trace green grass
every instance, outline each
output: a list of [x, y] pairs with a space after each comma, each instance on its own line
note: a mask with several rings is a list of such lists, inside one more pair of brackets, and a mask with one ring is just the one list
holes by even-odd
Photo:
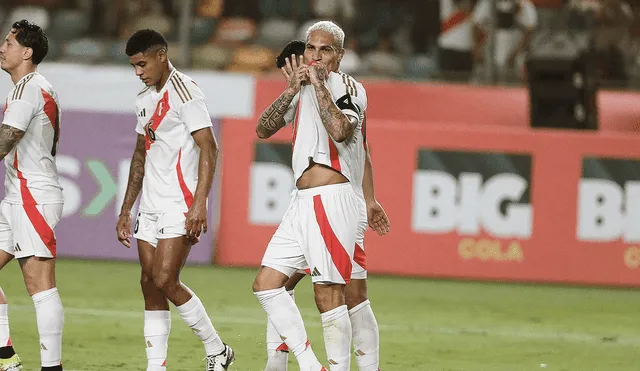
[[[381, 330], [381, 367], [383, 371], [435, 370], [439, 371], [586, 370], [640, 370], [640, 292], [631, 290], [425, 280], [382, 277], [371, 277], [370, 295]], [[62, 260], [58, 264], [58, 285], [66, 311], [63, 356], [66, 370], [144, 370], [146, 365], [142, 326], [142, 300], [139, 288], [139, 268], [130, 263]], [[186, 267], [182, 280], [199, 294], [222, 338], [236, 349], [237, 359], [231, 369], [243, 371], [260, 371], [265, 363], [264, 339], [265, 314], [250, 290], [255, 270], [208, 267]], [[35, 318], [31, 300], [26, 294], [17, 264], [13, 263], [0, 272], [0, 283], [10, 301], [10, 319], [13, 342], [25, 365], [25, 370], [38, 370], [39, 356]], [[169, 370], [202, 370], [204, 351], [199, 341], [183, 323], [174, 311], [168, 363]], [[303, 313], [311, 341], [320, 359], [325, 359], [319, 317], [313, 303], [309, 279], [304, 279], [296, 292], [296, 300]], [[290, 370], [298, 370], [295, 360], [290, 359]]]

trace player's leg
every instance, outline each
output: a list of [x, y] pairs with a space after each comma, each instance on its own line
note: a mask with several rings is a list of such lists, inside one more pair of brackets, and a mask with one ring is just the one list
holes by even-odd
[[175, 306], [184, 322], [190, 327], [203, 343], [207, 358], [208, 369], [215, 370], [227, 368], [235, 358], [232, 349], [223, 343], [205, 309], [203, 304], [195, 293], [181, 282], [179, 278], [180, 272], [186, 261], [192, 244], [191, 240], [184, 236], [159, 239], [153, 262], [153, 278], [156, 285]]
[[375, 371], [379, 370], [379, 335], [378, 324], [370, 304], [367, 293], [367, 282], [366, 278], [360, 279], [353, 279], [347, 284], [345, 294], [352, 330], [352, 336], [355, 356], [359, 371]]
[[311, 199], [304, 217], [307, 223], [307, 228], [304, 238], [308, 246], [309, 265], [314, 286], [315, 301], [321, 315], [325, 345], [331, 371], [345, 371], [350, 369], [352, 330], [345, 298], [345, 287], [351, 278], [359, 215], [359, 201], [349, 183], [322, 187]]
[[[166, 370], [168, 345], [168, 340], [171, 329], [171, 316], [167, 299], [154, 283], [152, 277], [155, 248], [151, 243], [143, 240], [141, 234], [137, 240], [139, 258], [141, 266], [141, 287], [145, 304], [144, 321], [144, 335], [146, 348], [147, 364], [147, 371], [162, 371]], [[140, 224], [144, 224], [143, 217], [139, 215], [137, 224], [138, 234], [142, 231]], [[155, 243], [155, 237], [151, 237], [150, 240]]]
[[50, 205], [11, 205], [11, 222], [14, 232], [14, 238], [16, 243], [15, 256], [19, 261], [27, 291], [31, 297], [35, 307], [37, 324], [40, 340], [40, 349], [42, 370], [62, 370], [61, 362], [62, 356], [62, 337], [64, 321], [64, 312], [61, 300], [56, 285], [55, 271], [56, 241], [53, 229], [60, 219], [62, 212], [62, 204]]
[[293, 299], [287, 292], [284, 285], [297, 270], [303, 268], [307, 265], [303, 252], [296, 238], [292, 222], [296, 220], [295, 215], [297, 202], [295, 198], [290, 207], [268, 245], [262, 260], [262, 265], [257, 274], [253, 284], [253, 291], [266, 313], [269, 321], [297, 359], [301, 371], [321, 371], [322, 366], [313, 352], [308, 340], [302, 317]]
[[[19, 370], [22, 368], [20, 359], [16, 353], [11, 342], [9, 325], [8, 310], [8, 304], [7, 299], [0, 287], [0, 370]], [[14, 258], [13, 234], [7, 218], [10, 214], [10, 205], [4, 202], [0, 206], [0, 271]]]
[[[287, 371], [288, 365], [288, 359], [289, 349], [284, 341], [283, 341], [272, 322], [267, 318], [266, 342], [267, 354], [268, 355], [267, 364], [264, 369], [264, 371]], [[295, 273], [289, 278], [285, 284], [285, 288], [290, 296], [295, 300], [294, 290], [296, 286], [306, 275], [303, 273]]]
[[356, 238], [356, 243], [354, 251], [353, 266], [351, 280], [347, 285], [345, 295], [352, 328], [352, 336], [355, 356], [359, 371], [375, 371], [379, 370], [379, 335], [378, 324], [371, 307], [367, 291], [367, 269], [366, 256], [364, 248], [364, 235], [368, 226], [366, 207], [362, 207], [361, 216]]

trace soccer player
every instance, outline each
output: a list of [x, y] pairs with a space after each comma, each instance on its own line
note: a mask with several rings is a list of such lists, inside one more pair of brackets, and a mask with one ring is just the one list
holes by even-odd
[[[354, 258], [351, 280], [346, 287], [346, 301], [351, 321], [354, 349], [359, 371], [375, 371], [379, 369], [379, 338], [378, 325], [368, 300], [366, 278], [366, 257], [364, 253], [364, 234], [367, 224], [380, 235], [384, 235], [389, 232], [390, 225], [387, 215], [374, 196], [374, 188], [372, 166], [366, 139], [366, 116], [363, 116], [363, 142], [366, 147], [365, 165], [362, 176], [362, 188], [356, 188], [358, 194], [362, 199], [367, 218], [363, 218], [359, 224], [356, 245], [357, 253]], [[288, 347], [282, 341], [271, 321], [267, 323], [267, 349], [268, 359], [264, 371], [286, 371], [288, 360]], [[286, 64], [286, 60], [303, 54], [307, 44], [299, 40], [295, 40], [287, 44], [276, 60], [276, 67], [283, 68]], [[294, 298], [294, 289], [300, 280], [305, 277], [305, 273], [295, 273], [285, 284], [286, 291]]]
[[184, 321], [203, 342], [206, 354], [206, 371], [225, 371], [235, 358], [233, 350], [221, 340], [198, 296], [180, 281], [179, 276], [191, 248], [207, 230], [207, 199], [213, 180], [218, 150], [204, 96], [201, 90], [191, 78], [173, 68], [167, 56], [167, 41], [158, 31], [144, 29], [134, 33], [127, 42], [126, 51], [137, 77], [147, 86], [138, 94], [136, 101], [137, 123], [137, 140], [131, 164], [127, 188], [116, 228], [119, 241], [129, 248], [131, 233], [131, 210], [139, 193], [142, 193], [133, 237], [137, 239], [138, 252], [142, 270], [141, 283], [145, 303], [144, 332], [149, 371], [166, 370], [167, 349], [171, 323], [168, 301], [174, 304]]
[[276, 330], [297, 359], [301, 370], [317, 371], [323, 369], [308, 343], [300, 312], [284, 286], [293, 274], [309, 266], [311, 273], [317, 306], [321, 314], [328, 361], [332, 371], [348, 370], [350, 365], [351, 323], [345, 298], [346, 286], [351, 280], [358, 229], [363, 219], [362, 197], [357, 195], [362, 186], [366, 155], [363, 125], [363, 119], [367, 101], [364, 87], [348, 75], [339, 72], [339, 65], [343, 54], [344, 32], [332, 22], [324, 21], [313, 24], [307, 31], [305, 57], [294, 57], [287, 61], [283, 71], [289, 87], [261, 115], [256, 131], [260, 138], [268, 138], [288, 123], [293, 122], [293, 155], [292, 164], [296, 186], [289, 209], [268, 245], [259, 271], [253, 285], [253, 290]]
[[[53, 230], [61, 217], [63, 206], [62, 188], [59, 183], [55, 159], [60, 129], [60, 112], [57, 95], [48, 81], [37, 72], [37, 66], [47, 55], [48, 39], [40, 27], [24, 19], [13, 24], [0, 49], [0, 67], [10, 75], [15, 87], [9, 92], [0, 129], [0, 159], [4, 158], [6, 167], [5, 184], [5, 197], [0, 206], [0, 270], [13, 258], [18, 259], [28, 293], [34, 302], [39, 335], [42, 370], [62, 370], [61, 357], [64, 314], [55, 279], [56, 238]], [[0, 310], [0, 341], [6, 336], [8, 344], [8, 326], [1, 326], [2, 322], [8, 323], [5, 310]], [[16, 362], [0, 360], [0, 368], [11, 370], [20, 369], [19, 361], [16, 356]]]

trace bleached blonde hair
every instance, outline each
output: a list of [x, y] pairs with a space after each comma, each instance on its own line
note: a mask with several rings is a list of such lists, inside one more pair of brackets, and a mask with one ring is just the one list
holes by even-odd
[[306, 32], [306, 40], [308, 41], [310, 34], [315, 31], [322, 31], [328, 33], [332, 35], [334, 40], [334, 45], [341, 49], [342, 49], [344, 44], [345, 34], [343, 30], [336, 24], [330, 21], [320, 21], [315, 23], [308, 28]]

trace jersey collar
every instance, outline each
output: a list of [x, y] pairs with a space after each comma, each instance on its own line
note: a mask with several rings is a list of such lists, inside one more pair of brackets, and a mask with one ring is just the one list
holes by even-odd
[[28, 74], [23, 77], [15, 84], [16, 86], [20, 84], [22, 82], [31, 76], [33, 76], [39, 72], [35, 71]]

